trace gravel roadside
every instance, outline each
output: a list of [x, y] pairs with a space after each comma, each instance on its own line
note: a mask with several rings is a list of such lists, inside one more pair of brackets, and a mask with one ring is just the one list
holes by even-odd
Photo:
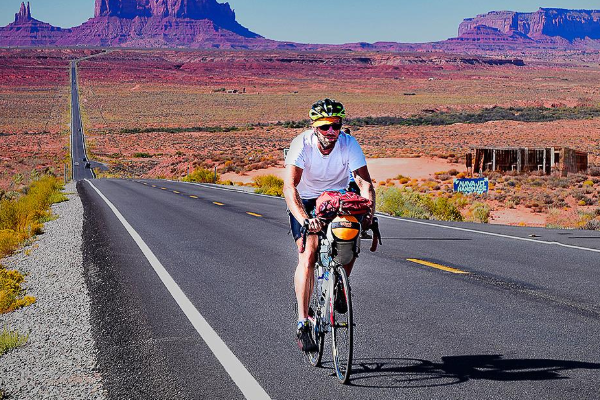
[[106, 393], [102, 385], [102, 379], [97, 370], [97, 350], [91, 333], [90, 314], [90, 300], [85, 280], [81, 247], [82, 243], [83, 208], [75, 187], [75, 183], [69, 183], [65, 188], [69, 201], [52, 206], [53, 212], [60, 217], [45, 224], [44, 231], [32, 245], [15, 255], [2, 260], [3, 265], [27, 273], [26, 284], [28, 294], [36, 297], [36, 304], [5, 315], [0, 315], [0, 329], [5, 328], [23, 333], [30, 332], [27, 344], [0, 357], [0, 387], [10, 399], [106, 399]]

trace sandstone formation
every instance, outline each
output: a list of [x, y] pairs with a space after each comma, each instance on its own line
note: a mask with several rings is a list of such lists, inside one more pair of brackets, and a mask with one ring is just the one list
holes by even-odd
[[541, 8], [533, 13], [523, 13], [508, 11], [495, 11], [472, 18], [465, 19], [459, 26], [459, 37], [470, 34], [477, 26], [484, 26], [496, 29], [500, 32], [509, 35], [519, 33], [525, 37], [537, 40], [546, 40], [552, 38], [565, 39], [572, 42], [577, 39], [600, 39], [600, 10], [571, 10], [552, 8]]
[[32, 46], [48, 46], [55, 45], [57, 41], [71, 31], [56, 27], [32, 18], [29, 4], [21, 3], [20, 11], [16, 13], [14, 22], [5, 27], [0, 27], [0, 46], [21, 46], [25, 47]]
[[282, 42], [266, 39], [239, 24], [233, 11], [228, 3], [219, 3], [215, 0], [95, 0], [95, 16], [79, 26], [69, 29], [62, 29], [32, 18], [30, 8], [23, 3], [13, 23], [0, 29], [0, 46], [96, 46], [100, 47], [232, 49], [293, 50], [307, 50], [421, 52], [436, 51], [493, 55], [497, 53], [518, 54], [525, 52], [543, 52], [581, 50], [600, 50], [600, 11], [541, 8], [535, 13], [523, 13], [508, 11], [496, 11], [466, 19], [460, 24], [458, 37], [438, 42], [413, 44], [389, 42], [363, 43], [352, 43], [340, 45]]

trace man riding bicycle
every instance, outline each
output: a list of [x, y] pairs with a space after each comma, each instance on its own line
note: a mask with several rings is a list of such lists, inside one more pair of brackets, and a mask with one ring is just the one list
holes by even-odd
[[[363, 228], [368, 228], [373, 217], [375, 209], [375, 193], [363, 151], [354, 137], [341, 131], [343, 119], [346, 113], [343, 105], [335, 100], [325, 99], [314, 103], [309, 112], [312, 123], [312, 129], [305, 131], [293, 140], [285, 161], [286, 167], [284, 183], [284, 194], [290, 214], [290, 227], [299, 250], [298, 260], [294, 280], [298, 311], [297, 341], [299, 346], [303, 352], [314, 352], [317, 346], [310, 334], [310, 324], [308, 320], [309, 303], [314, 283], [314, 268], [318, 254], [318, 233], [324, 228], [325, 222], [311, 214], [315, 210], [317, 197], [327, 190], [343, 190], [348, 187], [350, 179], [349, 171], [352, 173], [362, 196], [372, 201], [372, 208], [362, 221]], [[307, 223], [309, 233], [303, 253], [302, 229]], [[353, 260], [344, 267], [349, 275], [355, 260]]]

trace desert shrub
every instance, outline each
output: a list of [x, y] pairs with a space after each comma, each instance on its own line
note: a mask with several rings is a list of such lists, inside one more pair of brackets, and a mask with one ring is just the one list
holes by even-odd
[[593, 177], [600, 177], [600, 167], [590, 167], [588, 171], [589, 175]]
[[467, 220], [472, 222], [485, 223], [489, 223], [490, 211], [490, 207], [486, 204], [482, 202], [474, 202], [470, 207], [468, 211], [468, 215]]
[[448, 172], [449, 175], [454, 176], [458, 175], [459, 173], [459, 171], [455, 169], [450, 169]]
[[215, 174], [212, 170], [204, 168], [196, 168], [192, 173], [184, 177], [183, 180], [185, 182], [211, 183], [219, 180], [219, 175], [217, 175], [215, 180]]
[[599, 219], [595, 218], [597, 219], [592, 219], [587, 222], [582, 228], [582, 229], [589, 230], [593, 230], [600, 231], [600, 219]]
[[51, 204], [65, 201], [66, 197], [60, 191], [62, 185], [57, 178], [50, 176], [44, 176], [36, 180], [17, 197], [13, 199], [6, 198], [0, 201], [0, 257], [6, 256], [16, 249], [21, 242], [33, 236], [42, 232], [42, 222], [47, 219], [50, 214], [49, 208]]
[[138, 158], [152, 158], [152, 155], [148, 153], [142, 152], [137, 152], [133, 154], [133, 157]]
[[0, 334], [0, 355], [1, 355], [12, 349], [20, 346], [26, 343], [28, 339], [29, 335], [22, 335], [17, 332], [10, 331], [4, 327]]
[[0, 314], [7, 313], [19, 308], [27, 306], [35, 302], [35, 298], [31, 296], [27, 296], [25, 290], [21, 286], [25, 278], [21, 273], [15, 270], [8, 270], [0, 265]]
[[445, 221], [462, 221], [463, 218], [459, 210], [448, 198], [442, 197], [437, 197], [431, 201], [431, 209], [435, 219]]
[[264, 194], [273, 196], [277, 196], [281, 197], [283, 194], [283, 187], [284, 181], [280, 178], [274, 175], [268, 174], [270, 175], [261, 175], [254, 178], [254, 184], [257, 188], [255, 189], [255, 193]]
[[401, 217], [421, 219], [430, 219], [450, 221], [462, 221], [462, 216], [457, 207], [448, 199], [444, 197], [440, 197], [434, 198], [430, 196], [418, 193], [409, 189], [401, 189], [392, 187], [386, 188], [378, 188], [377, 195], [378, 211]]
[[592, 213], [579, 211], [572, 209], [564, 210], [553, 208], [548, 211], [546, 223], [546, 228], [563, 229], [583, 229], [590, 221], [594, 219], [595, 215], [592, 211]]

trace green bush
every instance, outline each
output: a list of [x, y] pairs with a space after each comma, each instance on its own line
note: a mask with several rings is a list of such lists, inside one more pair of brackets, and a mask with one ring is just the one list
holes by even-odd
[[435, 197], [428, 195], [418, 193], [406, 188], [401, 189], [394, 187], [381, 187], [377, 189], [377, 207], [378, 211], [401, 217], [420, 219], [431, 219], [445, 221], [462, 221], [463, 219], [458, 207], [449, 199], [442, 197]]
[[192, 173], [183, 178], [183, 181], [188, 182], [211, 183], [213, 183], [219, 180], [219, 175], [218, 173], [215, 180], [215, 174], [212, 170], [204, 168], [196, 168]]
[[471, 206], [469, 210], [469, 221], [483, 223], [488, 223], [490, 215], [490, 209], [488, 205], [484, 203], [480, 202], [474, 202]]
[[284, 181], [280, 178], [274, 175], [268, 174], [270, 175], [261, 175], [254, 178], [254, 184], [257, 188], [255, 189], [255, 193], [281, 197], [283, 194], [283, 189]]
[[138, 158], [152, 158], [152, 155], [148, 153], [142, 152], [137, 152], [133, 154], [133, 157]]

